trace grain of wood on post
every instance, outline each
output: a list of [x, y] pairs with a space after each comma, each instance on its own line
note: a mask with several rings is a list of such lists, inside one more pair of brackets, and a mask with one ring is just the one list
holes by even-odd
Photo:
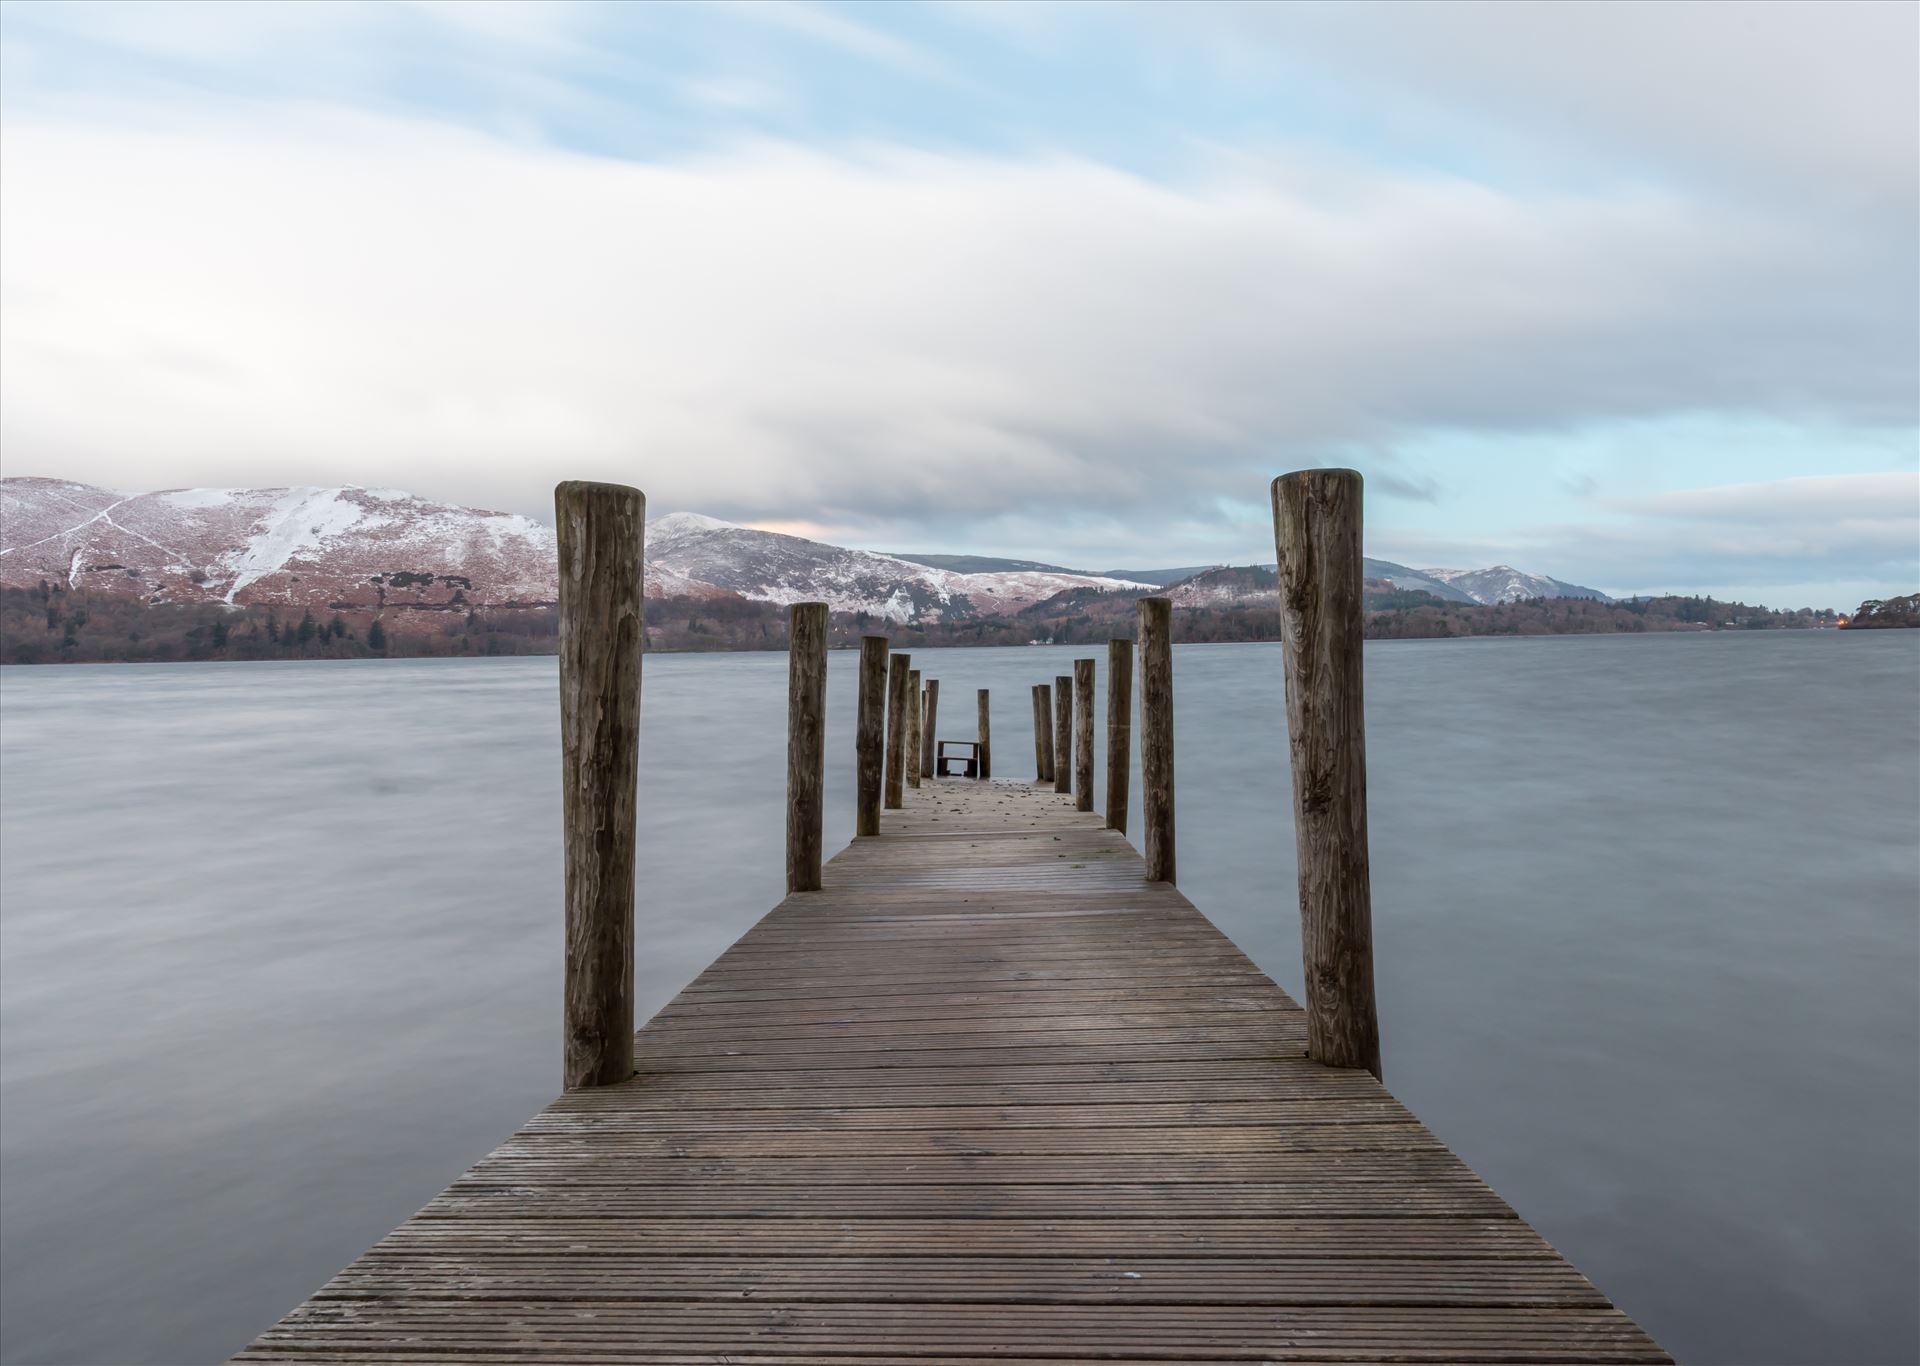
[[789, 723], [787, 789], [787, 889], [789, 893], [818, 891], [821, 885], [825, 754], [824, 723], [826, 688], [828, 606], [824, 602], [793, 603], [789, 608]]
[[1139, 650], [1141, 787], [1143, 819], [1143, 846], [1148, 880], [1175, 883], [1176, 866], [1172, 656], [1171, 651], [1171, 602], [1165, 597], [1142, 598], [1137, 608]]
[[1362, 477], [1354, 470], [1312, 469], [1279, 476], [1272, 488], [1305, 974], [1309, 1057], [1332, 1066], [1381, 1071], [1372, 960], [1363, 695]]
[[644, 617], [643, 589], [645, 498], [637, 489], [609, 484], [567, 480], [555, 488], [559, 575], [559, 632], [565, 877], [564, 1074], [566, 1090], [623, 1083], [634, 1073], [634, 920], [638, 744]]
[[911, 670], [909, 674], [906, 716], [907, 732], [905, 740], [905, 769], [907, 786], [917, 789], [921, 783], [921, 675], [919, 670]]
[[1093, 658], [1074, 661], [1075, 734], [1074, 743], [1074, 793], [1077, 810], [1093, 811], [1093, 792], [1094, 694], [1096, 662]]
[[910, 655], [896, 652], [891, 658], [888, 686], [887, 725], [887, 744], [884, 787], [884, 806], [888, 809], [901, 809], [904, 799], [907, 720], [907, 701], [910, 666]]
[[1031, 688], [1036, 772], [1036, 782], [1045, 782], [1051, 779], [1052, 748], [1051, 729], [1051, 699], [1049, 685], [1037, 684]]
[[1055, 792], [1069, 794], [1072, 790], [1073, 759], [1072, 754], [1074, 680], [1071, 675], [1056, 676], [1053, 687], [1054, 705], [1054, 774]]
[[984, 780], [991, 777], [990, 695], [988, 689], [979, 689], [977, 696], [977, 723], [980, 760], [980, 778]]
[[885, 748], [885, 727], [888, 639], [883, 636], [862, 636], [861, 646], [856, 734], [856, 835], [877, 836], [880, 831], [880, 813], [883, 793]]
[[922, 691], [921, 744], [921, 772], [923, 777], [936, 776], [937, 707], [939, 692], [939, 680], [931, 679], [926, 682]]
[[1125, 833], [1128, 821], [1131, 754], [1133, 641], [1125, 639], [1110, 639], [1108, 645], [1107, 735], [1106, 792], [1105, 814], [1108, 828]]

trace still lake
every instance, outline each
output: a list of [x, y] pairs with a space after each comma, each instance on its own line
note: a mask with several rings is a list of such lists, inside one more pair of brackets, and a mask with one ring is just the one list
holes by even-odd
[[[1386, 1083], [1530, 1221], [1684, 1363], [1905, 1363], [1920, 1360], [1920, 1094], [1920, 631], [1377, 643], [1366, 649], [1376, 952]], [[0, 670], [0, 1353], [7, 1363], [207, 1362], [238, 1349], [551, 1100], [560, 1081], [560, 796], [554, 659], [15, 668]], [[784, 654], [650, 655], [644, 678], [638, 984], [643, 1019], [778, 900], [783, 880]], [[1279, 646], [1213, 644], [1175, 652], [1182, 889], [1292, 993], [1300, 974]], [[923, 651], [916, 663], [943, 683], [942, 737], [972, 738], [975, 688], [992, 688], [998, 773], [1031, 773], [1030, 684], [1071, 669], [1065, 648]], [[851, 836], [855, 653], [831, 656], [827, 849]]]

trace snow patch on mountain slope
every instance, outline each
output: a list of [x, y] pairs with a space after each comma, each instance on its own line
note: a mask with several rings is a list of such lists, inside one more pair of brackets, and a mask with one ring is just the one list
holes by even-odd
[[858, 550], [733, 524], [699, 514], [673, 512], [649, 524], [646, 543], [650, 562], [753, 599], [785, 605], [801, 601], [825, 601], [835, 612], [865, 611], [897, 623], [972, 615], [998, 615], [1014, 612], [1068, 589], [1091, 587], [1108, 591], [1131, 591], [1148, 587], [1131, 581], [1065, 572], [1030, 571], [958, 573], [872, 551]]
[[359, 504], [343, 496], [345, 489], [300, 487], [285, 490], [260, 517], [260, 531], [250, 537], [246, 545], [222, 557], [222, 563], [233, 573], [224, 600], [233, 602], [237, 593], [260, 579], [283, 570], [293, 558], [303, 552], [318, 551], [329, 538], [346, 532], [366, 521], [379, 526], [386, 519], [372, 520]]
[[1530, 574], [1506, 565], [1497, 565], [1485, 569], [1469, 570], [1437, 568], [1424, 571], [1430, 577], [1483, 604], [1492, 605], [1536, 598], [1568, 597], [1610, 600], [1597, 590], [1545, 576]]
[[694, 532], [746, 530], [738, 525], [698, 513], [686, 512], [673, 512], [648, 523], [649, 538], [656, 534], [671, 540]]
[[160, 491], [152, 496], [176, 508], [191, 509], [215, 507], [231, 504], [242, 491], [225, 488], [192, 488]]

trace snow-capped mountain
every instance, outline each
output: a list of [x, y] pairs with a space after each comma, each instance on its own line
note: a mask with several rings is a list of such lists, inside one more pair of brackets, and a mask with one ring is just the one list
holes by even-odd
[[1545, 576], [1526, 573], [1505, 565], [1498, 565], [1478, 570], [1434, 569], [1422, 571], [1425, 576], [1459, 592], [1476, 602], [1489, 605], [1533, 598], [1581, 598], [1612, 601], [1606, 594], [1594, 589]]
[[[125, 494], [84, 484], [41, 478], [0, 479], [0, 585], [30, 587], [47, 578], [75, 588], [167, 601], [220, 601], [322, 610], [439, 609], [549, 605], [557, 598], [556, 542], [552, 528], [521, 516], [444, 505], [395, 490], [357, 488], [191, 489]], [[1068, 588], [1133, 589], [1147, 586], [1091, 575], [1029, 571], [965, 574], [679, 512], [648, 523], [646, 590], [648, 597], [747, 598], [777, 603], [824, 599], [837, 611], [866, 611], [900, 623], [1010, 613]]]
[[965, 574], [874, 552], [848, 549], [799, 537], [749, 528], [690, 513], [673, 513], [648, 524], [647, 551], [650, 564], [662, 565], [696, 580], [731, 590], [744, 597], [772, 602], [825, 601], [834, 611], [866, 611], [897, 622], [1005, 615], [1069, 589], [1148, 590], [1151, 585], [1067, 571], [1027, 569]]
[[[522, 516], [436, 503], [398, 490], [359, 488], [178, 489], [132, 495], [51, 478], [0, 478], [0, 585], [31, 588], [42, 579], [159, 602], [220, 601], [322, 611], [446, 611], [477, 607], [550, 607], [557, 597], [556, 543], [553, 528]], [[648, 597], [743, 598], [779, 604], [810, 600], [900, 623], [1008, 615], [1067, 590], [1153, 592], [1166, 574], [1132, 579], [1023, 563], [934, 556], [973, 572], [751, 528], [692, 513], [671, 513], [647, 524], [646, 590]], [[1604, 597], [1598, 591], [1502, 566], [1477, 571], [1419, 570], [1369, 558], [1365, 574], [1453, 601], [1490, 603], [1532, 596]], [[1271, 595], [1271, 574], [1199, 574], [1173, 591], [1182, 606], [1217, 605]]]
[[1457, 587], [1424, 571], [1387, 561], [1366, 558], [1362, 561], [1364, 578], [1384, 581], [1399, 589], [1426, 592], [1446, 601], [1468, 603], [1480, 601], [1463, 588]]
[[0, 585], [32, 586], [45, 577], [75, 588], [169, 601], [216, 601], [318, 608], [532, 604], [556, 599], [554, 531], [525, 517], [434, 503], [397, 490], [357, 488], [179, 489], [132, 495], [49, 478], [0, 479]]
[[[1572, 597], [1611, 601], [1603, 592], [1545, 576], [1528, 574], [1505, 565], [1470, 571], [1437, 569], [1421, 570], [1369, 557], [1363, 560], [1363, 577], [1388, 583], [1399, 589], [1426, 592], [1444, 601], [1490, 605], [1536, 597]], [[1193, 575], [1167, 589], [1176, 606], [1223, 606], [1268, 597], [1274, 590], [1274, 564], [1229, 570], [1223, 567]]]

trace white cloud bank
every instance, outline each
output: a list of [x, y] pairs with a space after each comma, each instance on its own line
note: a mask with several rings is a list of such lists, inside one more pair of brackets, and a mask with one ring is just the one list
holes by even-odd
[[1669, 193], [1520, 198], [1455, 180], [1244, 163], [1221, 179], [1170, 187], [1081, 161], [1016, 162], [888, 151], [834, 157], [771, 144], [687, 165], [638, 164], [515, 146], [418, 122], [313, 112], [297, 118], [109, 128], [24, 116], [4, 129], [0, 433], [10, 463], [118, 483], [365, 480], [537, 511], [562, 475], [637, 481], [662, 506], [859, 525], [1064, 509], [1202, 516], [1218, 498], [1257, 498], [1265, 473], [1415, 428], [1547, 426], [1689, 410], [1796, 411], [1875, 422], [1913, 421], [1915, 337], [1884, 292], [1898, 265]]

